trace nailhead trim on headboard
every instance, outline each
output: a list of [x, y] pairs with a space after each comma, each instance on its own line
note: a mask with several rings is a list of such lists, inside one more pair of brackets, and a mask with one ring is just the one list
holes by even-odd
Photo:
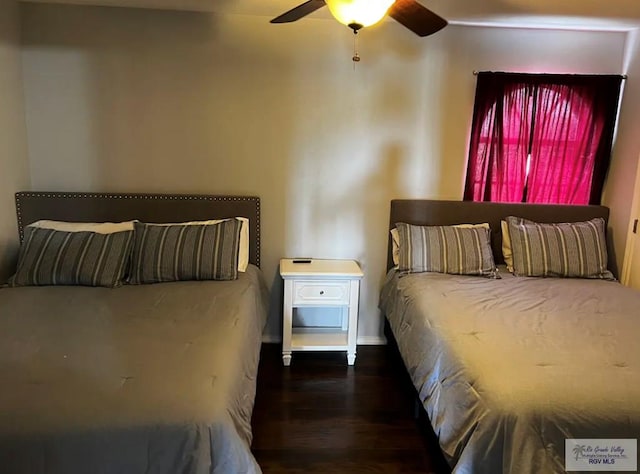
[[24, 230], [21, 199], [25, 197], [38, 197], [58, 199], [73, 198], [73, 199], [84, 198], [130, 199], [133, 200], [168, 200], [172, 201], [181, 200], [212, 201], [243, 201], [254, 202], [257, 210], [256, 229], [256, 256], [257, 266], [260, 267], [260, 256], [261, 252], [260, 241], [261, 236], [260, 233], [261, 226], [260, 217], [261, 213], [260, 204], [260, 198], [251, 196], [221, 196], [205, 195], [155, 194], [101, 193], [66, 193], [44, 192], [17, 192], [15, 195], [17, 218], [20, 242], [22, 242], [24, 235]]

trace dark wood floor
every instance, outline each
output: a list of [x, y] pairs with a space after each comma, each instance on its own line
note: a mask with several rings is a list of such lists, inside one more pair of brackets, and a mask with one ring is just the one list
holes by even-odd
[[426, 473], [443, 474], [449, 472], [432, 433], [422, 433], [413, 417], [413, 400], [411, 391], [387, 346], [359, 346], [355, 367], [347, 367], [344, 354], [330, 352], [320, 353], [295, 353], [290, 368], [283, 367], [278, 344], [264, 344], [262, 352], [258, 380], [257, 394], [253, 417], [253, 451], [265, 474], [274, 473], [339, 473]]

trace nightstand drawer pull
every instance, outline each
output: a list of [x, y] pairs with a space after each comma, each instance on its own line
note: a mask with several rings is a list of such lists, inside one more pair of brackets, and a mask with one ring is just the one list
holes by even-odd
[[345, 305], [349, 303], [350, 281], [299, 281], [293, 282], [293, 304], [310, 305], [314, 304]]

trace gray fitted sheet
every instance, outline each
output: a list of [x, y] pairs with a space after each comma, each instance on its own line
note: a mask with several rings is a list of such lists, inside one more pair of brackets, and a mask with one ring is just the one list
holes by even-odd
[[503, 269], [502, 280], [428, 273], [400, 276], [391, 270], [382, 290], [380, 304], [389, 322], [406, 366], [454, 473], [564, 473], [564, 447], [566, 438], [639, 438], [640, 431], [640, 292], [626, 288], [616, 282], [575, 279], [515, 278]]
[[252, 265], [235, 281], [181, 282], [121, 287], [116, 289], [77, 287], [0, 288], [0, 472], [40, 474], [69, 473], [256, 473], [261, 471], [251, 453], [251, 417], [254, 401], [262, 330], [266, 319], [267, 290], [261, 271]]

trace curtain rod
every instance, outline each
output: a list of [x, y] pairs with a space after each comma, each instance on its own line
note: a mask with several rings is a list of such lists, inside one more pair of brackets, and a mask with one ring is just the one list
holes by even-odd
[[[564, 75], [561, 73], [522, 73], [518, 72], [513, 74], [522, 74], [543, 75]], [[615, 76], [616, 75], [620, 76], [623, 80], [625, 80], [629, 77], [625, 74], [610, 74]], [[473, 70], [473, 75], [476, 76], [481, 72], [497, 72], [495, 71], [481, 71]], [[607, 74], [583, 74], [585, 75], [592, 75], [590, 76], [599, 75], [609, 75]], [[582, 75], [582, 74], [578, 74], [572, 73], [574, 74], [563, 74], [566, 75]]]

